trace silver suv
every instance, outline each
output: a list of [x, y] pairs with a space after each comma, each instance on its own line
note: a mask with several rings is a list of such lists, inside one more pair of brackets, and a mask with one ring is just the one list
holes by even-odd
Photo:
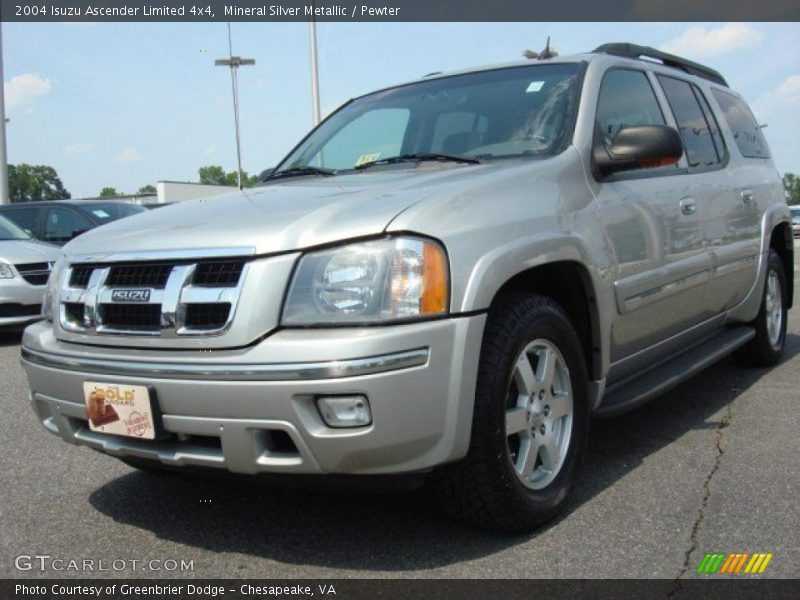
[[45, 321], [27, 328], [22, 351], [34, 410], [46, 429], [68, 442], [92, 447], [141, 468], [205, 467], [233, 472], [362, 476], [426, 474], [445, 508], [471, 523], [506, 530], [529, 529], [554, 515], [575, 481], [592, 416], [612, 416], [640, 405], [735, 350], [751, 365], [774, 365], [781, 357], [793, 291], [793, 244], [789, 210], [763, 134], [743, 100], [711, 69], [655, 50], [627, 44], [608, 44], [590, 53], [430, 76], [353, 99], [334, 113], [297, 145], [260, 186], [222, 197], [182, 203], [95, 229], [68, 244], [52, 275], [45, 301]]

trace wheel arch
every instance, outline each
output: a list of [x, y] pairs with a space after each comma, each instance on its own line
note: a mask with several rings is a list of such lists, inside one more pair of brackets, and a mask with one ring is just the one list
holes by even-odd
[[791, 225], [785, 221], [781, 221], [774, 226], [770, 238], [769, 247], [775, 250], [779, 256], [783, 264], [785, 274], [787, 298], [787, 309], [792, 307], [794, 294], [794, 239]]
[[592, 379], [601, 379], [603, 369], [600, 319], [597, 297], [589, 271], [582, 263], [574, 260], [561, 260], [543, 264], [518, 272], [505, 281], [497, 290], [489, 305], [490, 310], [504, 297], [511, 294], [526, 293], [534, 293], [549, 297], [563, 308], [575, 328], [580, 340], [588, 371]]

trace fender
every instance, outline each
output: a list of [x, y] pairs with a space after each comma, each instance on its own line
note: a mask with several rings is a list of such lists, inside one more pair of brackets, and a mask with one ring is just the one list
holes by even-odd
[[[775, 204], [766, 209], [761, 219], [761, 240], [758, 261], [757, 275], [750, 290], [743, 300], [729, 311], [728, 321], [749, 322], [756, 318], [760, 308], [766, 277], [767, 258], [769, 253], [771, 236], [776, 227], [785, 222], [791, 228], [790, 210], [786, 204]], [[789, 306], [791, 306], [793, 298], [793, 282], [790, 278], [787, 282], [789, 297]]]
[[587, 290], [590, 309], [593, 314], [589, 315], [592, 326], [596, 357], [599, 361], [594, 370], [602, 378], [608, 370], [610, 356], [609, 351], [609, 339], [614, 316], [613, 288], [610, 275], [613, 259], [609, 254], [598, 260], [604, 254], [589, 249], [583, 239], [575, 235], [555, 232], [536, 234], [511, 241], [484, 254], [473, 267], [460, 300], [454, 298], [454, 312], [470, 312], [487, 310], [503, 285], [516, 276], [535, 267], [561, 262], [577, 263], [589, 277], [583, 283]]

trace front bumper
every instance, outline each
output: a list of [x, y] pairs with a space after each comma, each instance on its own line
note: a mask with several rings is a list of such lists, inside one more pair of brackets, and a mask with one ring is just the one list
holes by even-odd
[[[468, 447], [478, 360], [485, 315], [393, 326], [351, 329], [282, 330], [252, 347], [211, 352], [134, 350], [82, 345], [57, 341], [48, 322], [29, 326], [23, 338], [23, 365], [29, 378], [33, 409], [46, 428], [71, 443], [86, 445], [113, 455], [153, 459], [168, 465], [216, 467], [239, 473], [278, 472], [292, 473], [393, 474], [422, 471], [465, 456]], [[163, 429], [172, 435], [164, 441], [146, 441], [94, 432], [88, 428], [82, 385], [86, 380], [151, 386], [163, 417]], [[334, 429], [326, 426], [317, 412], [315, 400], [319, 395], [364, 394], [370, 402], [373, 424], [356, 429]]]
[[[0, 308], [4, 305], [18, 308], [19, 306], [32, 308], [41, 306], [45, 286], [34, 286], [19, 278], [4, 280], [0, 280]], [[16, 310], [10, 310], [10, 314], [4, 317], [4, 311], [0, 311], [0, 328], [18, 326], [33, 322], [41, 318], [38, 312], [34, 314], [13, 314]], [[27, 312], [23, 310], [18, 312]]]

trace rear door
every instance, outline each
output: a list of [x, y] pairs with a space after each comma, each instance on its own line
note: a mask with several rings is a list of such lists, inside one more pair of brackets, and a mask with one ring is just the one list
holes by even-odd
[[707, 225], [707, 239], [715, 264], [714, 276], [710, 282], [709, 307], [718, 312], [731, 308], [746, 297], [756, 280], [761, 238], [761, 217], [767, 207], [783, 201], [783, 190], [778, 184], [777, 172], [771, 160], [767, 143], [753, 115], [743, 100], [729, 90], [712, 87], [710, 100], [716, 104], [720, 123], [728, 143], [730, 158], [726, 170], [727, 188], [725, 197], [712, 205]]
[[[729, 154], [720, 131], [720, 126], [711, 109], [706, 95], [699, 86], [679, 76], [658, 74], [657, 78], [673, 114], [683, 141], [687, 163], [690, 194], [697, 206], [698, 213], [702, 215], [702, 234], [705, 240], [710, 263], [709, 284], [705, 300], [706, 311], [711, 315], [721, 312], [730, 300], [732, 289], [722, 290], [720, 285], [723, 281], [726, 287], [730, 287], [734, 280], [747, 275], [743, 269], [746, 265], [741, 262], [743, 248], [729, 246], [740, 238], [737, 221], [742, 214], [731, 215], [731, 184], [729, 172], [725, 169], [729, 162]], [[735, 271], [724, 264], [735, 260]], [[729, 253], [724, 261], [719, 254], [723, 250]]]

